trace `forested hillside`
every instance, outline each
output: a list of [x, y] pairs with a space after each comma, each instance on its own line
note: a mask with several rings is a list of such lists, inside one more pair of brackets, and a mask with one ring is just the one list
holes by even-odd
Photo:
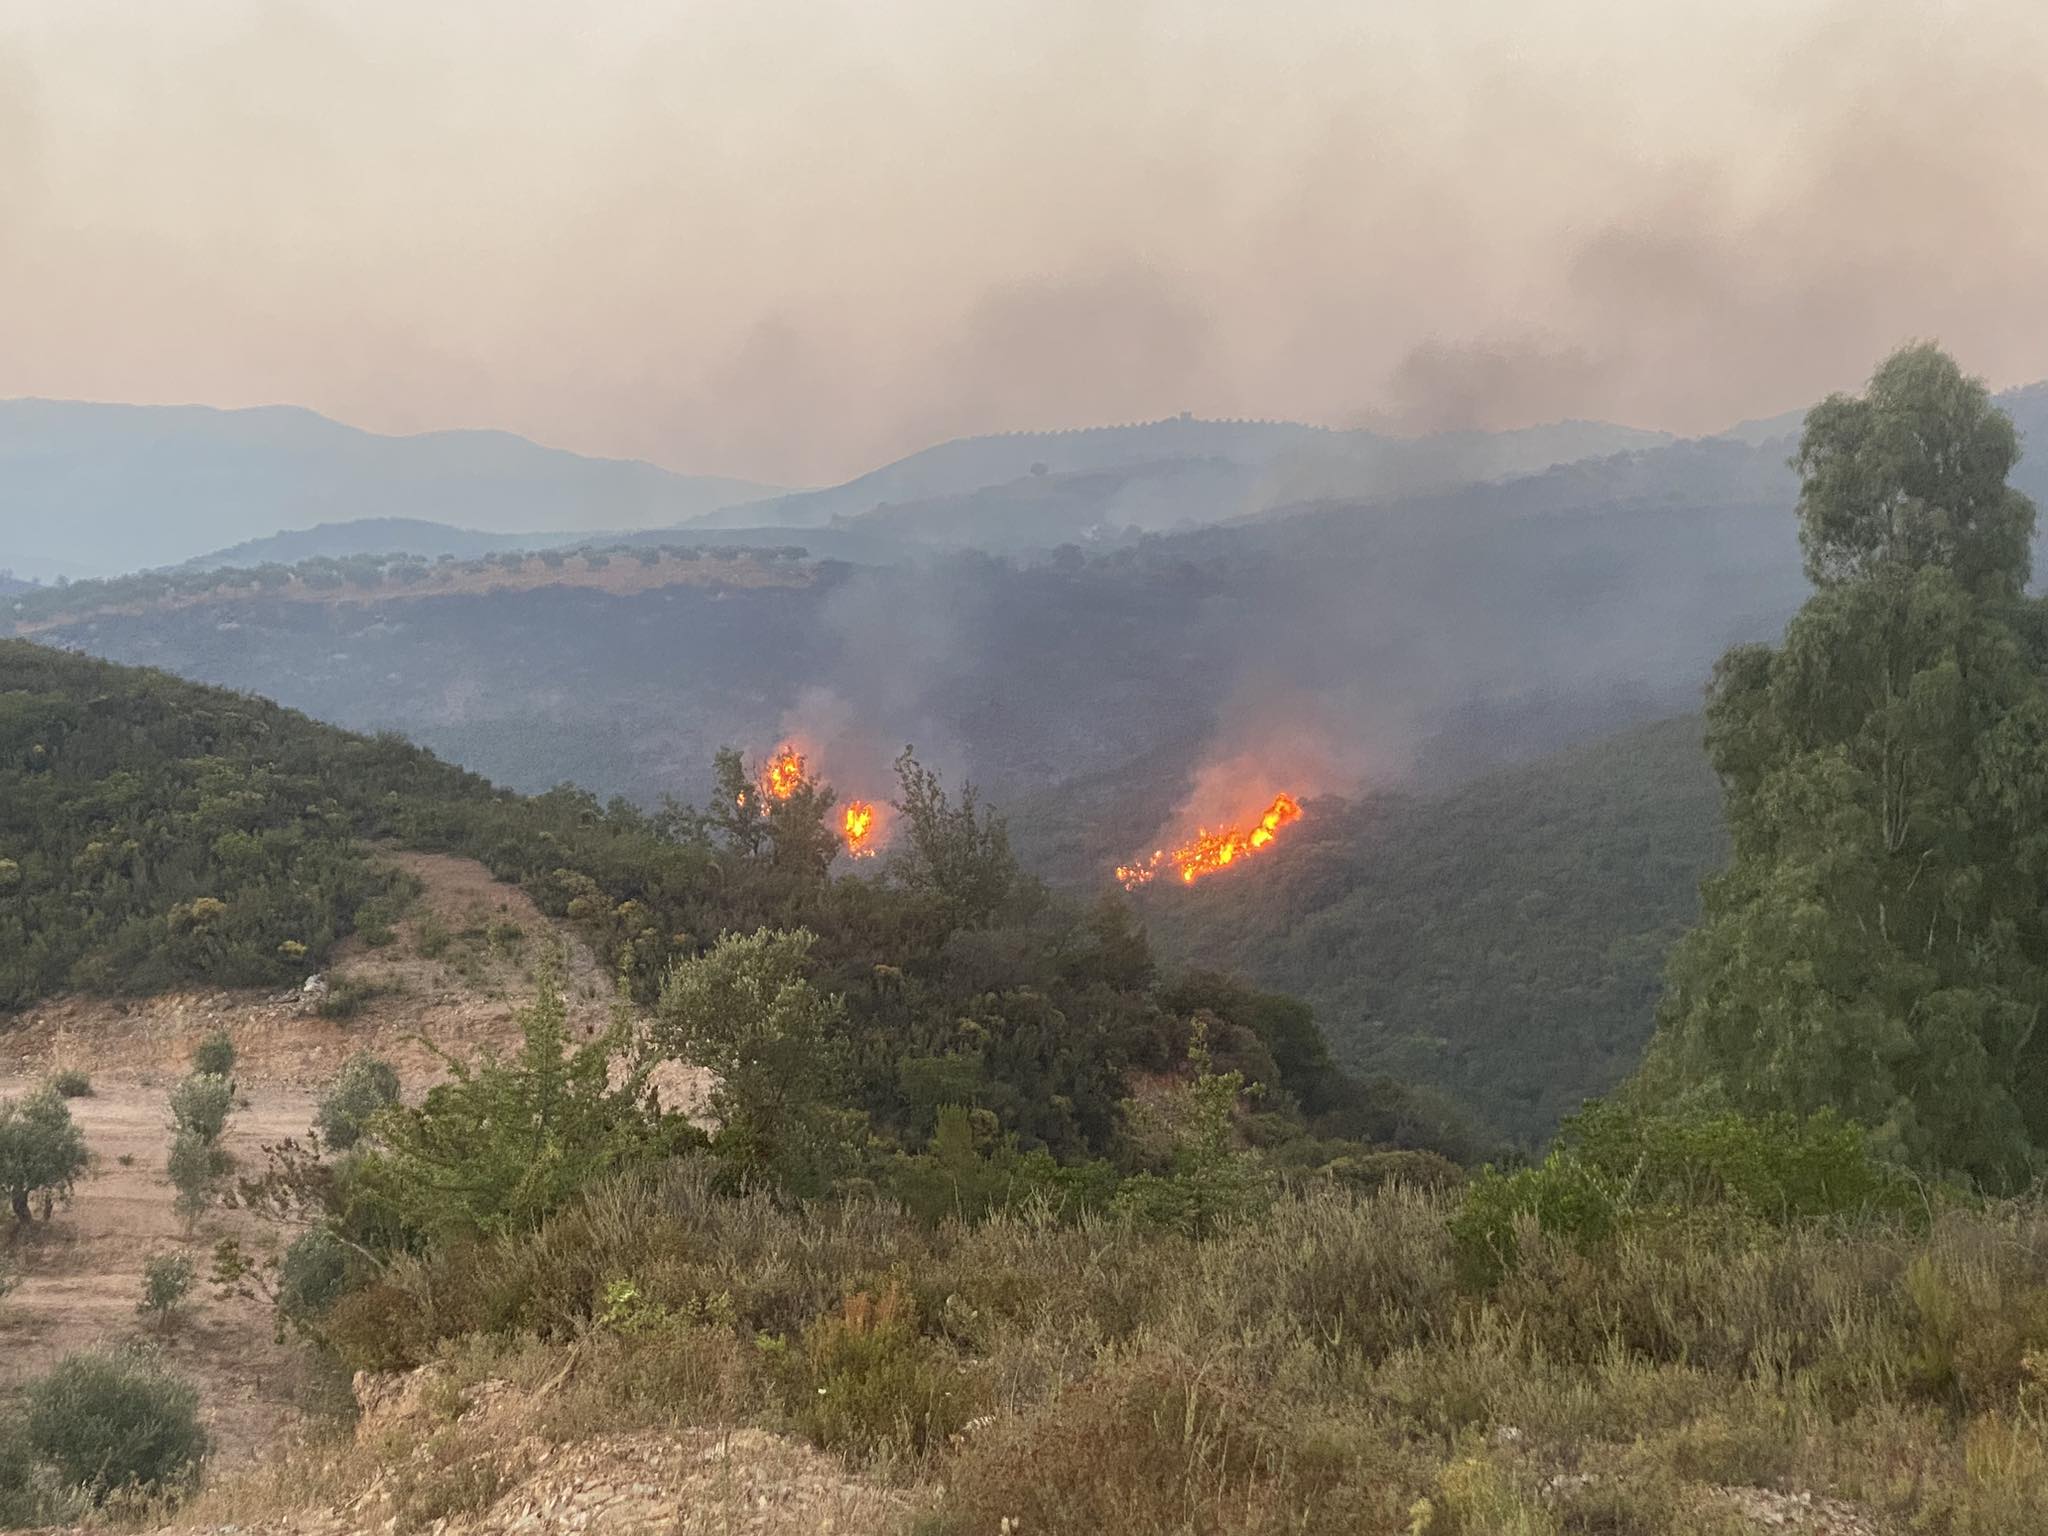
[[[542, 585], [539, 555], [522, 590], [445, 598], [341, 589], [323, 606], [277, 600], [254, 582], [202, 602], [85, 616], [42, 632], [48, 641], [257, 692], [355, 729], [397, 729], [497, 781], [536, 791], [564, 778], [652, 805], [662, 793], [701, 796], [709, 754], [726, 739], [761, 743], [786, 731], [837, 733], [873, 774], [907, 741], [1009, 800], [1156, 759], [1173, 778], [1194, 771], [1208, 754], [1246, 751], [1240, 718], [1251, 713], [1282, 750], [1294, 736], [1325, 740], [1376, 784], [1411, 768], [1463, 774], [1697, 704], [1699, 680], [1727, 645], [1773, 634], [1800, 599], [1795, 549], [1784, 502], [1754, 493], [1755, 450], [1732, 448], [1709, 501], [1657, 494], [1625, 467], [1384, 505], [1342, 504], [1035, 564], [1003, 562], [974, 552], [879, 568], [826, 567], [804, 591], [651, 591], [619, 596]], [[1157, 824], [1114, 827], [1092, 857], [1112, 863]]]
[[1642, 727], [1489, 775], [1440, 796], [1393, 792], [1356, 802], [1312, 801], [1281, 853], [1194, 888], [1148, 887], [1136, 904], [1165, 954], [1221, 965], [1312, 1003], [1340, 1061], [1442, 1088], [1524, 1144], [1542, 1140], [1587, 1097], [1608, 1092], [1635, 1069], [1649, 1034], [1667, 952], [1698, 913], [1698, 883], [1725, 855], [1717, 785], [1706, 761], [1696, 715]]
[[626, 989], [650, 1000], [673, 959], [703, 951], [727, 931], [806, 927], [817, 939], [809, 965], [849, 1001], [830, 1046], [845, 1053], [870, 1115], [921, 1143], [945, 1104], [983, 1108], [1026, 1143], [1071, 1155], [1111, 1148], [1127, 1073], [1178, 1062], [1197, 1012], [1212, 1020], [1216, 1051], [1256, 1072], [1291, 1115], [1308, 1108], [1340, 1132], [1476, 1151], [1455, 1115], [1392, 1087], [1335, 1077], [1307, 1012], [1272, 1011], [1252, 992], [1213, 982], [1187, 993], [1156, 987], [1148, 944], [1117, 905], [1069, 905], [1017, 871], [1002, 823], [906, 757], [899, 766], [902, 831], [886, 863], [845, 874], [829, 787], [807, 776], [787, 798], [758, 796], [736, 752], [716, 764], [717, 790], [704, 814], [674, 804], [653, 816], [567, 788], [534, 799], [503, 792], [396, 739], [355, 737], [265, 702], [14, 642], [0, 642], [1, 1010], [69, 986], [145, 992], [180, 982], [271, 984], [303, 978], [376, 901], [380, 924], [404, 895], [365, 850], [371, 840], [469, 853], [582, 927]]

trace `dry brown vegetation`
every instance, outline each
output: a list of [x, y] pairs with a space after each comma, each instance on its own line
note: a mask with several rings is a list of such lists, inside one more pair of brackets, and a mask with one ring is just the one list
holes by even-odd
[[[432, 1362], [371, 1410], [358, 1434], [208, 1490], [181, 1522], [301, 1530], [372, 1528], [574, 1529], [571, 1519], [520, 1527], [519, 1516], [609, 1498], [636, 1477], [674, 1520], [694, 1455], [751, 1446], [733, 1477], [774, 1478], [781, 1508], [807, 1508], [792, 1487], [826, 1490], [864, 1513], [846, 1529], [919, 1532], [1335, 1533], [1726, 1536], [1762, 1530], [2022, 1536], [2048, 1528], [2047, 1214], [2037, 1202], [1942, 1216], [1931, 1229], [1637, 1237], [1592, 1261], [1533, 1237], [1523, 1270], [1490, 1296], [1460, 1290], [1444, 1226], [1448, 1197], [1402, 1189], [1288, 1199], [1266, 1217], [1197, 1243], [1094, 1222], [1062, 1227], [1019, 1215], [925, 1233], [880, 1207], [798, 1211], [715, 1193], [701, 1168], [686, 1166], [593, 1195], [535, 1237], [400, 1266], [337, 1324], [343, 1352]], [[762, 1426], [842, 1457], [836, 1475]], [[558, 1482], [563, 1465], [582, 1467], [577, 1495]], [[668, 1529], [652, 1516], [602, 1529]]]

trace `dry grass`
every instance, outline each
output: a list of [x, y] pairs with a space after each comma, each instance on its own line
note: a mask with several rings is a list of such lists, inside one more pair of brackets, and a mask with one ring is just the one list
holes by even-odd
[[[401, 1265], [336, 1318], [342, 1347], [393, 1367], [441, 1358], [462, 1372], [537, 1384], [566, 1371], [543, 1418], [551, 1434], [746, 1422], [804, 1433], [874, 1478], [941, 1487], [921, 1530], [1166, 1533], [1712, 1532], [1756, 1529], [1761, 1508], [1811, 1530], [2020, 1533], [2048, 1528], [2048, 1209], [2036, 1201], [1942, 1216], [1931, 1229], [1650, 1234], [1589, 1260], [1530, 1233], [1522, 1268], [1490, 1294], [1460, 1290], [1444, 1225], [1453, 1196], [1402, 1188], [1288, 1198], [1268, 1216], [1199, 1242], [1094, 1221], [1065, 1226], [1023, 1214], [929, 1232], [876, 1205], [790, 1210], [764, 1197], [720, 1198], [703, 1170], [685, 1165], [602, 1189], [533, 1238]], [[846, 1400], [825, 1412], [801, 1398], [820, 1386]]]

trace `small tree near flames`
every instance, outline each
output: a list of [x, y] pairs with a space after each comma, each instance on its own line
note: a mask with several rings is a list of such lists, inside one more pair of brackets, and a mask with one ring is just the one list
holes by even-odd
[[1199, 1237], [1234, 1219], [1251, 1214], [1272, 1198], [1272, 1179], [1256, 1153], [1238, 1147], [1235, 1108], [1249, 1087], [1240, 1071], [1216, 1073], [1208, 1042], [1209, 1016], [1197, 1014], [1187, 1053], [1194, 1077], [1160, 1102], [1129, 1101], [1125, 1106], [1137, 1144], [1150, 1149], [1165, 1171], [1140, 1173], [1125, 1182], [1112, 1204], [1116, 1212], [1142, 1224], [1169, 1228]]
[[1009, 843], [1006, 821], [992, 810], [978, 809], [975, 786], [964, 783], [957, 806], [947, 795], [936, 773], [920, 764], [907, 746], [895, 763], [900, 795], [895, 804], [906, 826], [891, 862], [892, 875], [905, 890], [930, 898], [943, 915], [948, 929], [985, 926], [1014, 888], [1018, 867]]
[[677, 963], [663, 988], [650, 1041], [656, 1053], [709, 1068], [718, 1078], [708, 1106], [719, 1125], [711, 1146], [744, 1174], [766, 1176], [798, 1191], [822, 1185], [849, 1130], [838, 1102], [840, 1055], [837, 1032], [844, 1011], [841, 998], [815, 990], [805, 976], [814, 935], [804, 930], [780, 932], [763, 929], [751, 935], [726, 934], [707, 954]]

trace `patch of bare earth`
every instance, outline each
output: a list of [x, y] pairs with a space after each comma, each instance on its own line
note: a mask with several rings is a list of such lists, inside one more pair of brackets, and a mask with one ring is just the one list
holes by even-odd
[[[242, 1176], [263, 1170], [266, 1145], [307, 1135], [323, 1089], [349, 1055], [367, 1048], [393, 1061], [411, 1098], [446, 1070], [436, 1048], [459, 1056], [517, 1041], [515, 1012], [530, 996], [533, 966], [545, 945], [567, 944], [566, 988], [573, 1029], [599, 1032], [611, 1018], [612, 991], [589, 952], [558, 929], [518, 889], [496, 882], [479, 864], [449, 855], [388, 854], [420, 881], [424, 892], [386, 946], [343, 945], [327, 973], [330, 986], [352, 979], [372, 993], [354, 1017], [325, 1019], [297, 993], [184, 993], [143, 1000], [61, 998], [0, 1027], [0, 1098], [34, 1089], [57, 1067], [87, 1071], [94, 1092], [70, 1103], [91, 1155], [89, 1174], [50, 1219], [14, 1229], [0, 1212], [0, 1238], [18, 1286], [0, 1305], [0, 1398], [76, 1349], [102, 1342], [153, 1341], [175, 1369], [198, 1384], [222, 1473], [246, 1464], [300, 1424], [321, 1383], [304, 1349], [276, 1341], [269, 1309], [257, 1300], [216, 1298], [204, 1280], [216, 1242], [232, 1235], [256, 1258], [276, 1253], [297, 1234], [245, 1212], [215, 1208], [188, 1231], [176, 1214], [164, 1163], [171, 1137], [166, 1095], [188, 1070], [191, 1048], [214, 1029], [225, 1028], [236, 1042], [238, 1102], [223, 1141]], [[163, 1334], [136, 1314], [144, 1265], [153, 1254], [189, 1254], [201, 1276], [173, 1329]], [[664, 1085], [664, 1098], [682, 1107], [702, 1097], [702, 1076], [678, 1068]], [[437, 929], [452, 936], [437, 959], [419, 953], [420, 934]]]
[[[840, 1463], [795, 1441], [754, 1428], [699, 1428], [590, 1436], [561, 1444], [535, 1431], [549, 1388], [525, 1394], [503, 1380], [485, 1380], [460, 1390], [436, 1367], [398, 1377], [358, 1377], [354, 1387], [362, 1412], [351, 1446], [335, 1449], [303, 1480], [287, 1472], [216, 1485], [169, 1530], [225, 1536], [338, 1536], [342, 1533], [429, 1530], [448, 1536], [511, 1536], [529, 1533], [585, 1532], [616, 1536], [804, 1536], [821, 1532], [868, 1536], [902, 1529], [921, 1504], [916, 1490], [886, 1488], [854, 1475]], [[280, 1507], [279, 1492], [325, 1483], [327, 1494], [300, 1507]]]

